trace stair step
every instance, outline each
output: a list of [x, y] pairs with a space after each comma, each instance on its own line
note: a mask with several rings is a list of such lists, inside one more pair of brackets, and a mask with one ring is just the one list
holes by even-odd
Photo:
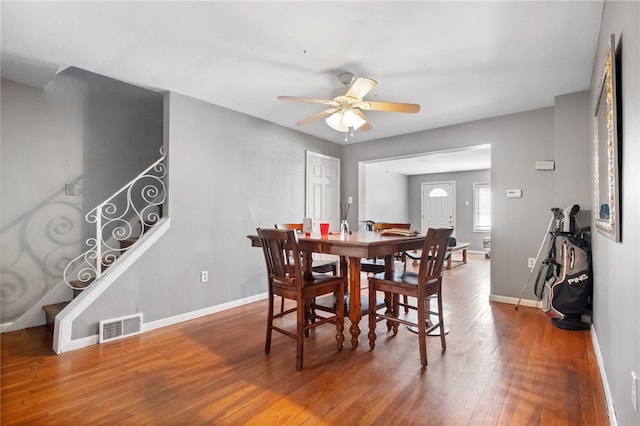
[[73, 290], [73, 297], [74, 299], [85, 289], [96, 279], [92, 277], [92, 279], [86, 282], [85, 282], [78, 280], [71, 281], [70, 284], [74, 287]]
[[150, 229], [156, 224], [156, 221], [146, 221], [142, 222], [143, 229], [143, 233], [145, 233]]
[[138, 238], [128, 238], [130, 239], [120, 240], [120, 243], [121, 249], [125, 250], [132, 246], [133, 245], [138, 241]]
[[48, 305], [44, 305], [42, 308], [45, 312], [46, 320], [46, 324], [47, 328], [54, 332], [55, 318], [70, 302], [68, 301], [66, 302], [62, 302]]
[[106, 257], [102, 259], [101, 266], [102, 264], [101, 271], [103, 272], [114, 263], [117, 259], [118, 258], [115, 259], [111, 257], [107, 258]]

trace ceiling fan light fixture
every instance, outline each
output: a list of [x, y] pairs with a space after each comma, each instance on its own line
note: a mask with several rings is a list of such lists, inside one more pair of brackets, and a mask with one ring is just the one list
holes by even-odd
[[365, 120], [353, 112], [353, 111], [349, 109], [347, 110], [341, 110], [332, 114], [325, 119], [326, 123], [332, 128], [337, 131], [342, 132], [349, 132], [352, 128], [352, 130], [356, 130], [366, 123], [366, 120]]

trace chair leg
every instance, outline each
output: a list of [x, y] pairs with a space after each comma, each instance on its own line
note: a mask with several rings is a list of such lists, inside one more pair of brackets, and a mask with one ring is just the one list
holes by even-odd
[[438, 315], [439, 319], [439, 323], [441, 342], [443, 352], [445, 349], [446, 351], [446, 343], [445, 334], [444, 319], [442, 301], [441, 292], [440, 290], [437, 294]]
[[280, 313], [284, 312], [285, 297], [281, 297], [281, 304]]
[[296, 370], [300, 371], [303, 367], [303, 358], [304, 344], [305, 334], [307, 331], [305, 326], [306, 316], [306, 309], [305, 311], [306, 302], [298, 299], [297, 304], [297, 310], [296, 314], [297, 318], [296, 335], [297, 346], [296, 359]]
[[403, 299], [405, 315], [409, 313], [408, 301], [408, 297], [407, 295], [403, 295]]
[[418, 297], [417, 304], [417, 319], [418, 333], [420, 356], [421, 366], [426, 367], [427, 365], [426, 338], [426, 322], [428, 317], [428, 313], [425, 298], [423, 297]]
[[273, 315], [274, 302], [274, 298], [273, 294], [269, 294], [269, 303], [267, 323], [267, 329], [265, 345], [265, 353], [270, 353], [270, 347], [272, 335]]

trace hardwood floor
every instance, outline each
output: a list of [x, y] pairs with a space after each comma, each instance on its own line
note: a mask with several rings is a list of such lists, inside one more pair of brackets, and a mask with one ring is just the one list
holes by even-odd
[[51, 334], [44, 326], [1, 335], [1, 424], [130, 425], [272, 424], [353, 425], [357, 424], [504, 425], [609, 425], [600, 377], [589, 332], [559, 330], [537, 309], [488, 302], [489, 290], [489, 262], [481, 255], [468, 254], [468, 264], [445, 272], [443, 293], [448, 333], [446, 352], [441, 353], [439, 337], [428, 337], [429, 366], [420, 368], [417, 336], [402, 326], [395, 337], [379, 322], [375, 351], [368, 351], [366, 316], [360, 324], [363, 330], [358, 349], [337, 352], [331, 326], [315, 329], [305, 343], [304, 371], [295, 372], [295, 340], [274, 333], [270, 355], [264, 355], [266, 300], [107, 344], [93, 346], [57, 356], [51, 351]]

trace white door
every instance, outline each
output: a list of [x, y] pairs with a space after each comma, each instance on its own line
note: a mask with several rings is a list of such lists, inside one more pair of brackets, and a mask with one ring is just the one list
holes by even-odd
[[340, 159], [312, 152], [307, 151], [306, 190], [306, 216], [313, 219], [314, 225], [320, 222], [329, 222], [331, 231], [339, 231], [339, 216], [340, 178]]
[[447, 182], [442, 182], [422, 183], [422, 189], [421, 193], [422, 203], [422, 210], [421, 231], [424, 235], [429, 228], [445, 228], [450, 227], [455, 228], [455, 181], [449, 181]]

